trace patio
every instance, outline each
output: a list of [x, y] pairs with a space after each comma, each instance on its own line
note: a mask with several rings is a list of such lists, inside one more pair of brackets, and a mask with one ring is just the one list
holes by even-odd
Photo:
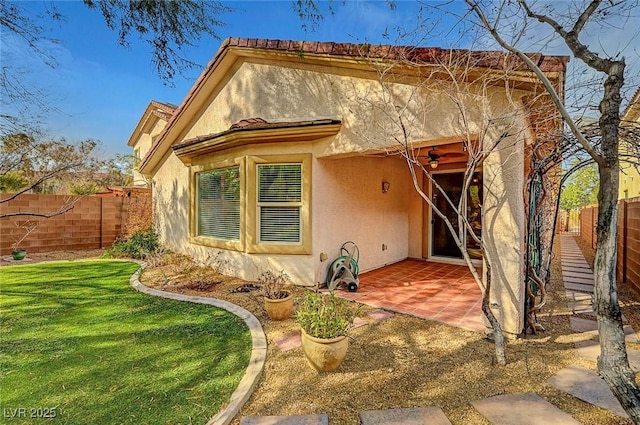
[[343, 288], [336, 291], [336, 296], [368, 305], [443, 323], [469, 330], [481, 332], [486, 329], [481, 308], [481, 291], [466, 266], [445, 264], [412, 259], [408, 259], [372, 271], [359, 274], [360, 284], [357, 292], [352, 293]]

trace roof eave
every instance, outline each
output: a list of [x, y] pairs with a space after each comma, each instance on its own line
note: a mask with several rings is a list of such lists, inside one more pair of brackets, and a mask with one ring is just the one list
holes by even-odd
[[190, 166], [194, 158], [241, 146], [276, 142], [280, 143], [309, 142], [336, 135], [340, 130], [342, 122], [335, 120], [328, 120], [328, 122], [308, 122], [287, 126], [263, 128], [233, 129], [221, 133], [198, 137], [172, 147], [174, 153], [185, 165]]

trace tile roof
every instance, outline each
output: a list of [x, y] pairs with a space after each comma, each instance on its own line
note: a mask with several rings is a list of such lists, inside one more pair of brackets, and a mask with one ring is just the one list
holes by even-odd
[[177, 106], [170, 103], [166, 103], [153, 100], [150, 102], [156, 109], [152, 111], [152, 113], [168, 122], [174, 112], [177, 108]]
[[[476, 51], [465, 49], [444, 49], [436, 47], [399, 46], [328, 42], [315, 42], [285, 40], [239, 38], [227, 38], [220, 47], [218, 54], [228, 47], [236, 47], [271, 50], [334, 56], [359, 57], [392, 60], [403, 60], [415, 63], [442, 63], [453, 58], [464, 58], [471, 61], [470, 64], [474, 66], [499, 69], [528, 70], [527, 65], [511, 54], [499, 51]], [[564, 72], [569, 58], [568, 56], [550, 56], [539, 53], [525, 53], [545, 72]]]

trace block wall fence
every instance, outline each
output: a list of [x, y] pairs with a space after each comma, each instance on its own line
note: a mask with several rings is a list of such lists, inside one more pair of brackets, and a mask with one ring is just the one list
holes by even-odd
[[[617, 280], [621, 283], [627, 283], [635, 287], [636, 290], [640, 291], [640, 197], [618, 201], [617, 254]], [[597, 236], [596, 232], [598, 209], [597, 207], [588, 207], [581, 210], [581, 237], [591, 245], [594, 250], [597, 240]]]
[[[0, 215], [18, 212], [30, 212], [46, 214], [58, 211], [71, 201], [75, 201], [72, 209], [64, 214], [49, 218], [22, 216], [0, 218], [0, 255], [10, 255], [15, 241], [24, 231], [15, 225], [27, 221], [37, 221], [39, 226], [19, 246], [31, 253], [70, 250], [98, 249], [111, 247], [115, 240], [125, 235], [132, 221], [140, 220], [137, 211], [151, 211], [151, 198], [107, 197], [92, 196], [78, 197], [59, 195], [24, 194], [11, 201], [0, 203]], [[0, 200], [7, 199], [11, 194], [0, 194]]]

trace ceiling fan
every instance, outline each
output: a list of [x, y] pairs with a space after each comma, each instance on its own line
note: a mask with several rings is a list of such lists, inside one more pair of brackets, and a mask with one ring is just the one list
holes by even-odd
[[438, 150], [433, 145], [425, 157], [429, 157], [429, 164], [432, 169], [434, 169], [438, 167], [440, 159], [444, 157], [460, 157], [465, 155], [464, 152], [445, 152]]

